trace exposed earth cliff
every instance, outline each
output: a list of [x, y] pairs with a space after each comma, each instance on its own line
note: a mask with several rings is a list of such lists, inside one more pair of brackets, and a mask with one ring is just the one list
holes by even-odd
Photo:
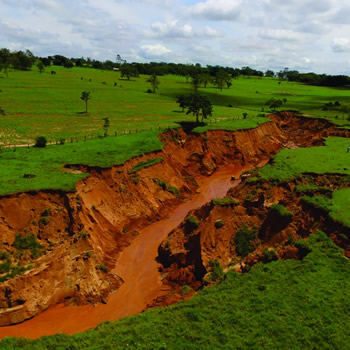
[[[75, 193], [51, 191], [16, 194], [0, 198], [0, 219], [1, 263], [3, 275], [10, 277], [0, 284], [0, 325], [8, 325], [21, 322], [38, 314], [52, 305], [62, 302], [66, 304], [106, 303], [110, 293], [119, 288], [123, 281], [112, 270], [121, 252], [135, 239], [141, 228], [169, 215], [175, 206], [193, 195], [197, 190], [197, 179], [211, 175], [219, 168], [229, 164], [243, 166], [256, 166], [267, 161], [282, 148], [292, 148], [323, 144], [322, 138], [329, 135], [349, 136], [347, 131], [338, 130], [327, 121], [295, 117], [291, 111], [271, 116], [271, 122], [263, 124], [255, 129], [232, 132], [224, 131], [209, 131], [204, 134], [185, 133], [182, 129], [175, 129], [159, 136], [166, 145], [162, 151], [135, 158], [120, 166], [109, 169], [87, 169], [82, 166], [74, 170], [89, 171], [90, 176], [78, 183]], [[282, 245], [276, 252], [277, 257], [298, 256], [300, 248], [284, 244], [291, 237], [295, 239], [305, 235], [319, 227], [326, 230], [321, 224], [313, 226], [314, 214], [299, 205], [293, 193], [293, 184], [274, 186], [249, 183], [245, 180], [228, 194], [232, 202], [227, 205], [211, 203], [193, 213], [199, 226], [189, 229], [186, 222], [170, 234], [169, 238], [161, 245], [159, 259], [163, 266], [165, 281], [179, 285], [189, 284], [198, 289], [208, 271], [209, 260], [217, 260], [223, 265], [238, 265], [240, 269], [264, 258], [264, 248]], [[261, 228], [256, 237], [256, 251], [242, 260], [237, 258], [233, 232], [244, 226]], [[293, 221], [281, 220], [271, 214], [271, 203], [283, 203], [293, 214]], [[16, 272], [15, 266], [22, 266], [21, 273]], [[347, 245], [334, 233], [342, 246]]]

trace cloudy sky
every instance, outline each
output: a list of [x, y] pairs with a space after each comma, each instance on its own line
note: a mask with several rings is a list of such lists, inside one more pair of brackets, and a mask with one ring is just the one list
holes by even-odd
[[261, 70], [272, 69], [276, 71], [286, 67], [304, 72], [311, 71], [322, 73], [350, 75], [350, 0], [0, 0], [0, 47], [6, 47], [12, 50], [29, 49], [36, 55], [44, 56], [56, 54], [62, 54], [69, 57], [89, 57], [101, 60], [114, 59], [118, 53], [129, 62], [134, 61], [142, 62], [157, 61], [227, 65], [235, 67], [249, 66]]

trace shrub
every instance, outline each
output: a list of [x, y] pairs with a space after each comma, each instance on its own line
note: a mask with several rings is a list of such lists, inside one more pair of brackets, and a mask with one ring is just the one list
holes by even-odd
[[0, 260], [8, 260], [9, 258], [9, 253], [7, 252], [0, 252]]
[[175, 195], [179, 195], [180, 193], [180, 192], [176, 187], [168, 185], [166, 189], [167, 189], [167, 191]]
[[136, 186], [139, 182], [139, 178], [137, 177], [133, 177], [132, 180], [132, 181]]
[[6, 261], [6, 262], [0, 264], [0, 272], [1, 274], [7, 272], [9, 272], [11, 267], [11, 263], [9, 259], [7, 260]]
[[221, 206], [226, 207], [231, 206], [235, 206], [239, 204], [239, 201], [232, 199], [228, 197], [223, 197], [225, 198], [216, 198], [211, 200], [211, 204], [215, 206]]
[[105, 273], [109, 272], [108, 271], [108, 267], [107, 266], [103, 264], [100, 264], [96, 266], [96, 270], [97, 269]]
[[40, 223], [45, 226], [49, 224], [50, 221], [48, 217], [47, 216], [43, 216], [42, 218], [41, 216]]
[[41, 217], [44, 217], [51, 216], [52, 212], [51, 213], [51, 208], [45, 208], [43, 212], [41, 213]]
[[267, 263], [273, 261], [278, 260], [278, 258], [276, 254], [275, 250], [267, 248], [265, 248], [263, 253], [264, 255], [264, 262]]
[[219, 281], [223, 279], [224, 275], [224, 273], [221, 264], [216, 260], [210, 260], [208, 265], [211, 270], [211, 275], [210, 277], [211, 281]]
[[193, 290], [190, 286], [186, 285], [185, 284], [182, 288], [181, 293], [182, 296], [186, 295], [193, 291]]
[[46, 147], [47, 141], [46, 137], [42, 136], [40, 136], [36, 138], [35, 147], [43, 148]]
[[31, 250], [31, 257], [34, 259], [38, 258], [43, 252], [43, 247], [37, 240], [35, 235], [33, 234], [25, 236], [22, 236], [20, 232], [19, 234], [16, 235], [13, 245], [16, 249], [21, 250]]
[[78, 234], [78, 239], [86, 240], [86, 238], [90, 235], [85, 231], [80, 231]]
[[250, 243], [257, 238], [258, 232], [256, 228], [251, 229], [246, 225], [240, 228], [239, 228], [234, 239], [237, 254], [242, 257], [246, 257], [249, 253], [255, 249], [255, 246]]
[[286, 218], [292, 218], [293, 214], [293, 213], [286, 209], [283, 205], [279, 204], [273, 204], [272, 206], [271, 204], [270, 210], [278, 215], [278, 216]]
[[191, 232], [197, 228], [199, 227], [199, 222], [195, 217], [191, 216], [190, 216], [185, 219], [185, 225], [186, 231]]

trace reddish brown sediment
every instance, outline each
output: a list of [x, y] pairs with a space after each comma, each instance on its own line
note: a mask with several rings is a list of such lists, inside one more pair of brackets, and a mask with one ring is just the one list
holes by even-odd
[[155, 260], [158, 253], [158, 245], [168, 234], [173, 229], [182, 221], [189, 211], [204, 204], [214, 197], [224, 196], [227, 191], [232, 185], [231, 176], [238, 176], [245, 168], [235, 166], [218, 171], [210, 177], [199, 180], [199, 193], [190, 200], [176, 207], [171, 216], [167, 219], [154, 223], [143, 229], [133, 241], [121, 254], [113, 271], [121, 277], [124, 283], [110, 296], [107, 304], [76, 306], [65, 306], [61, 304], [52, 307], [35, 318], [14, 326], [0, 328], [0, 337], [9, 336], [21, 336], [33, 338], [61, 332], [71, 334], [89, 329], [106, 320], [117, 320], [122, 317], [140, 312], [146, 308], [155, 298], [168, 293], [168, 289], [162, 285], [160, 278], [159, 265]]
[[[33, 268], [24, 274], [0, 284], [0, 325], [0, 337], [11, 335], [33, 337], [60, 332], [75, 333], [95, 326], [102, 321], [115, 319], [142, 311], [156, 299], [167, 295], [169, 287], [161, 284], [156, 260], [158, 246], [167, 237], [168, 233], [180, 224], [188, 211], [203, 205], [212, 198], [223, 196], [233, 183], [229, 181], [232, 175], [237, 177], [242, 167], [251, 168], [266, 161], [282, 147], [295, 147], [321, 144], [323, 137], [330, 135], [346, 136], [346, 131], [340, 131], [326, 121], [296, 118], [289, 112], [272, 117], [273, 121], [259, 126], [255, 129], [232, 132], [226, 131], [210, 131], [202, 135], [186, 134], [181, 130], [172, 130], [160, 136], [167, 143], [162, 151], [134, 158], [123, 165], [109, 169], [89, 169], [90, 176], [77, 184], [76, 193], [65, 193], [57, 191], [36, 192], [11, 195], [0, 199], [0, 250], [10, 250], [15, 237], [19, 232], [35, 233], [46, 250], [47, 254], [33, 261]], [[133, 174], [128, 172], [134, 165], [147, 159], [163, 157], [162, 162]], [[49, 225], [41, 223], [42, 214], [46, 208], [50, 208]], [[169, 191], [170, 186], [179, 190], [181, 195]], [[106, 273], [98, 267], [106, 265], [110, 272]], [[157, 179], [165, 181], [168, 186], [160, 186]], [[196, 179], [199, 183], [201, 193], [197, 194]], [[15, 326], [5, 326], [29, 320]]]

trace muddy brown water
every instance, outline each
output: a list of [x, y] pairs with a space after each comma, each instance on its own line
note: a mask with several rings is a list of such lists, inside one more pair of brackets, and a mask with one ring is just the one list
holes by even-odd
[[41, 314], [20, 324], [10, 326], [0, 327], [0, 339], [7, 336], [20, 336], [30, 338], [38, 338], [45, 335], [52, 335], [58, 333], [74, 334], [95, 327], [103, 321], [114, 321], [126, 316], [136, 314], [142, 311], [157, 297], [168, 293], [167, 287], [163, 286], [160, 279], [159, 265], [155, 260], [158, 254], [158, 247], [168, 234], [182, 222], [190, 210], [198, 208], [214, 198], [223, 197], [231, 187], [238, 184], [239, 180], [231, 181], [231, 176], [238, 178], [241, 173], [250, 167], [230, 166], [216, 171], [212, 176], [198, 180], [199, 186], [198, 193], [189, 200], [177, 206], [169, 217], [146, 227], [121, 254], [113, 271], [121, 277], [124, 282], [121, 287], [110, 296], [107, 304], [76, 306], [66, 306], [59, 304], [49, 308]]

